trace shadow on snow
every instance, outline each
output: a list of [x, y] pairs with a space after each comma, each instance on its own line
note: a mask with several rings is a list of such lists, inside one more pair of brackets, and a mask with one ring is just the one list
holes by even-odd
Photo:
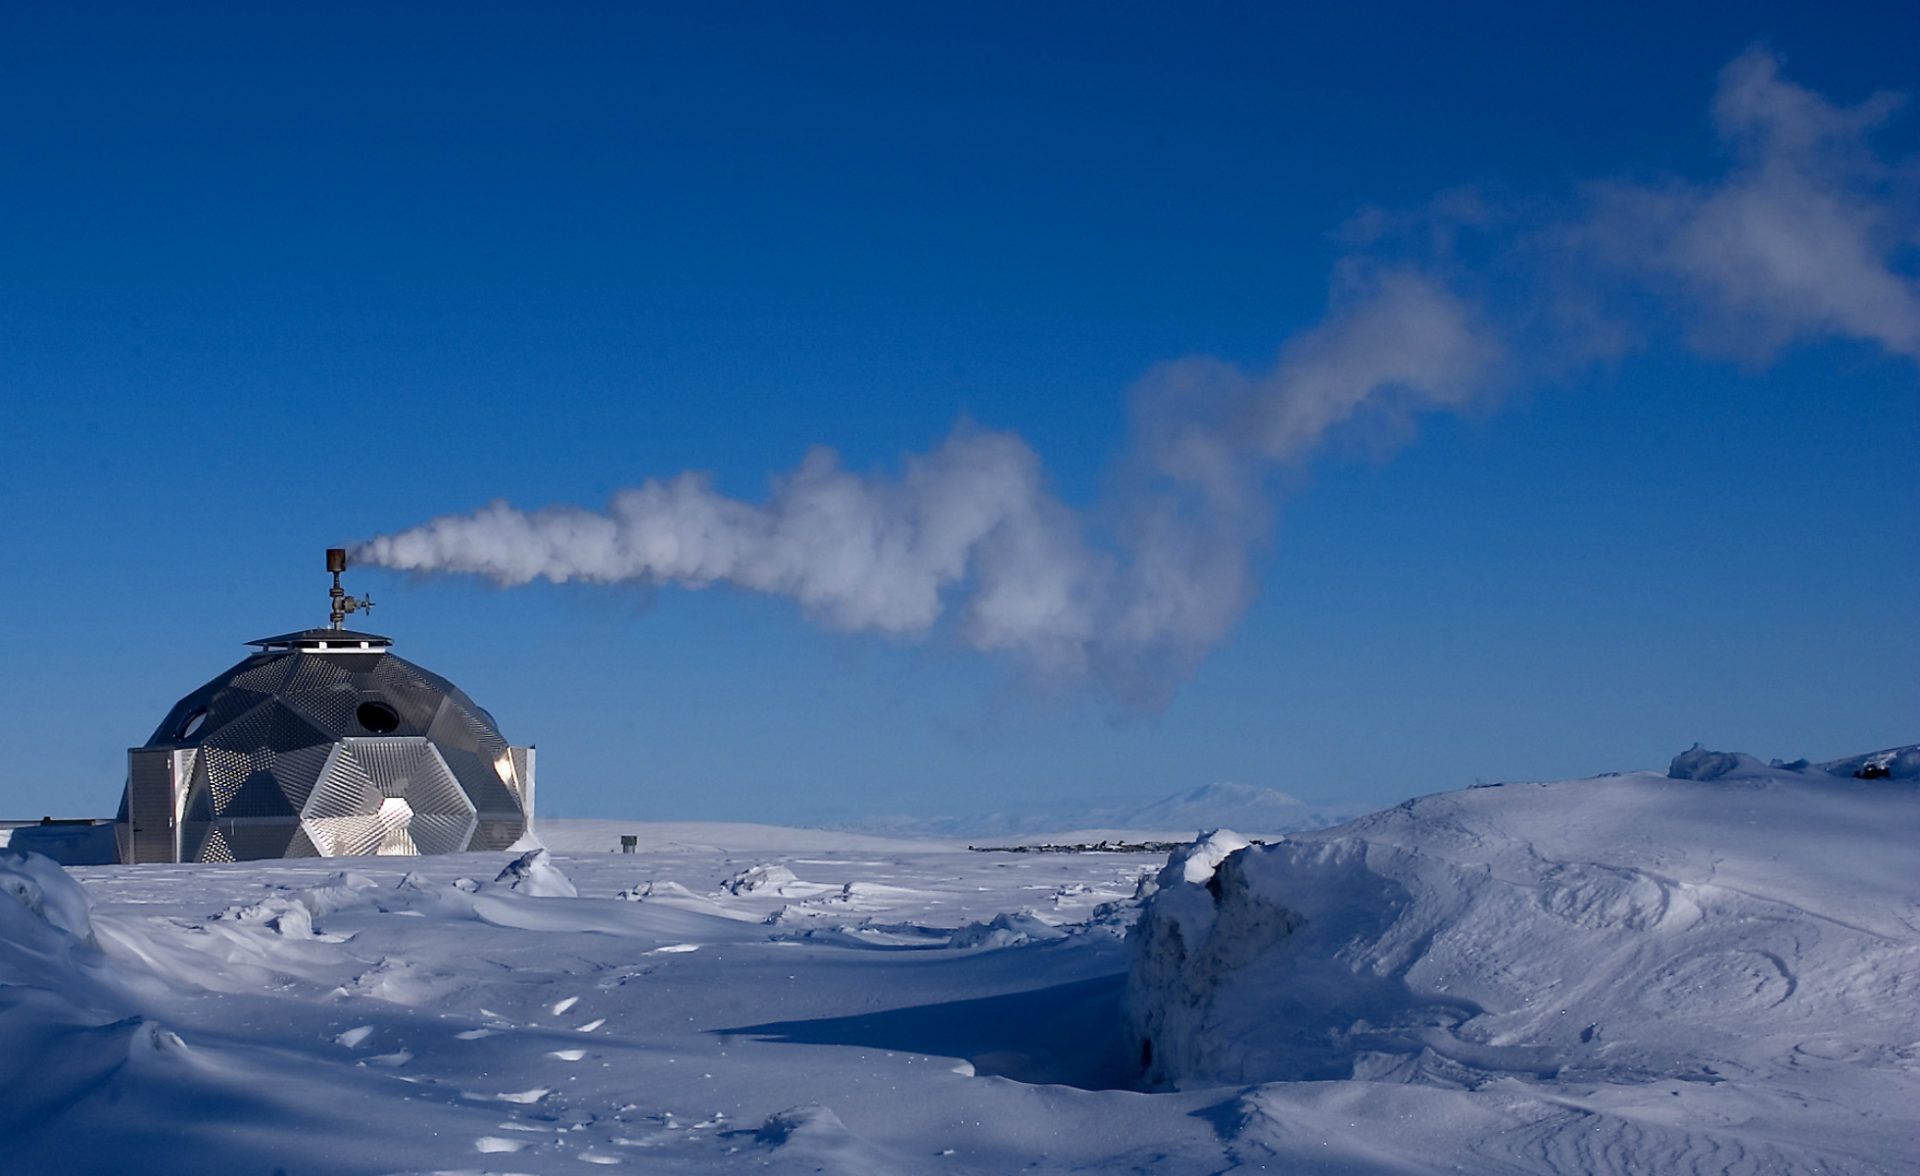
[[1120, 1004], [1125, 975], [1117, 974], [1005, 995], [934, 1003], [852, 1016], [781, 1022], [714, 1030], [717, 1035], [750, 1037], [772, 1043], [855, 1046], [967, 1060], [978, 1075], [1002, 1077], [1026, 1083], [1066, 1085], [1090, 1090], [1137, 1089], [1138, 1073], [1124, 1044]]

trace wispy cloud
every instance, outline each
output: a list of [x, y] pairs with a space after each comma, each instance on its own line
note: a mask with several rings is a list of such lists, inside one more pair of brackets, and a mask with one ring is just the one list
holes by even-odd
[[1874, 342], [1894, 354], [1920, 359], [1920, 287], [1895, 262], [1920, 242], [1913, 165], [1891, 166], [1871, 152], [1866, 136], [1904, 104], [1903, 96], [1880, 92], [1857, 107], [1845, 108], [1782, 78], [1774, 55], [1755, 47], [1724, 68], [1712, 110], [1713, 123], [1732, 160], [1727, 174], [1712, 183], [1602, 184], [1594, 186], [1594, 213], [1583, 226], [1589, 256], [1600, 265], [1629, 270], [1675, 306], [1695, 347], [1761, 361], [1797, 341], [1836, 336]]

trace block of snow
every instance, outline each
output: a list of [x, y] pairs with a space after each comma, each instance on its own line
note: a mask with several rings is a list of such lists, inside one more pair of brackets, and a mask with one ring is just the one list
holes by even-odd
[[1762, 775], [1771, 770], [1756, 758], [1743, 753], [1711, 751], [1696, 742], [1691, 748], [1675, 756], [1670, 764], [1668, 775], [1674, 779], [1705, 781]]
[[81, 942], [91, 942], [93, 938], [89, 902], [84, 891], [66, 870], [45, 856], [15, 848], [0, 848], [0, 891], [21, 905], [35, 921]]
[[1817, 765], [1819, 770], [1831, 775], [1859, 779], [1913, 780], [1920, 777], [1920, 744], [1892, 748]]
[[738, 872], [722, 883], [722, 889], [731, 894], [740, 895], [763, 891], [781, 895], [787, 886], [798, 881], [797, 875], [788, 867], [776, 864], [761, 864]]
[[1775, 1043], [1830, 1036], [1855, 1042], [1848, 1057], [1873, 1058], [1886, 1042], [1912, 1040], [1894, 993], [1911, 987], [1910, 877], [1898, 866], [1915, 807], [1908, 797], [1695, 748], [1676, 766], [1694, 780], [1741, 779], [1741, 790], [1684, 786], [1648, 774], [1432, 795], [1333, 830], [1220, 855], [1200, 841], [1173, 854], [1133, 933], [1125, 1010], [1133, 1055], [1149, 1086], [1362, 1080], [1472, 1087], [1500, 1076], [1636, 1085], [1652, 1075], [1743, 1075], [1749, 1082], [1784, 1081], [1798, 1062]]
[[1230, 854], [1249, 847], [1251, 842], [1229, 829], [1218, 829], [1203, 835], [1192, 843], [1174, 851], [1155, 880], [1163, 887], [1177, 883], [1204, 884], [1211, 879], [1215, 870]]
[[1002, 912], [985, 922], [975, 922], [957, 929], [949, 941], [950, 946], [957, 948], [1002, 948], [1040, 941], [1064, 938], [1066, 933], [1029, 912]]
[[507, 865], [494, 880], [496, 884], [533, 897], [577, 897], [576, 888], [552, 861], [550, 853], [543, 847], [525, 852]]

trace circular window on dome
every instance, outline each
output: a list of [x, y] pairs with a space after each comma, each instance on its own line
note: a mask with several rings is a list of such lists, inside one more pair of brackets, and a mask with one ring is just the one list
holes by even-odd
[[191, 738], [201, 731], [204, 726], [209, 713], [205, 707], [195, 711], [186, 718], [179, 728], [178, 738], [183, 739]]
[[391, 733], [398, 728], [400, 717], [393, 707], [384, 702], [373, 700], [361, 702], [355, 713], [359, 725], [371, 732], [382, 735]]

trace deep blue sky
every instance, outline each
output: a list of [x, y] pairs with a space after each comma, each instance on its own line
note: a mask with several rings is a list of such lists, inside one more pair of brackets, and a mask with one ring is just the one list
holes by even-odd
[[[1070, 503], [1091, 503], [1123, 438], [1125, 390], [1156, 362], [1202, 352], [1257, 367], [1323, 310], [1341, 224], [1367, 206], [1408, 207], [1462, 184], [1561, 199], [1589, 178], [1709, 175], [1725, 164], [1706, 116], [1717, 70], [1753, 43], [1771, 45], [1793, 80], [1849, 105], [1882, 88], [1920, 92], [1920, 17], [1911, 5], [1460, 10], [1435, 7], [1087, 6], [502, 6], [9, 8], [0, 19], [0, 483], [10, 672], [0, 679], [0, 816], [110, 813], [125, 760], [176, 698], [241, 655], [241, 640], [324, 620], [322, 549], [488, 502], [600, 504], [617, 487], [694, 468], [748, 498], [817, 442], [872, 470], [937, 443], [961, 416], [1025, 435]], [[1830, 757], [1920, 738], [1917, 368], [1864, 342], [1801, 344], [1764, 367], [1658, 347], [1515, 394], [1500, 411], [1431, 419], [1391, 458], [1336, 445], [1290, 482], [1259, 600], [1162, 716], [1118, 722], [1094, 699], [1027, 690], [1003, 667], [949, 647], [816, 632], [789, 603], [718, 591], [522, 588], [355, 573], [403, 654], [456, 680], [540, 753], [546, 814], [811, 818], [856, 811], [942, 812], [1242, 781], [1330, 799], [1388, 800], [1487, 778], [1556, 777], [1659, 764], [1695, 739], [1766, 756]], [[1876, 138], [1889, 157], [1915, 156], [1920, 112], [1909, 108]]]

